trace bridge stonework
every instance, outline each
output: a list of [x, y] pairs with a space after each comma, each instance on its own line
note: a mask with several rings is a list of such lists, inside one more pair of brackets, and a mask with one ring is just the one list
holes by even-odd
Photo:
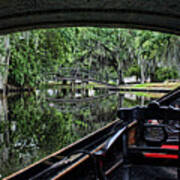
[[173, 33], [180, 34], [180, 0], [27, 0], [7, 0], [5, 1], [1, 0], [0, 3], [0, 34], [18, 31], [39, 28], [57, 27], [80, 26], [117, 27], [134, 28], [156, 30], [164, 32], [168, 32]]

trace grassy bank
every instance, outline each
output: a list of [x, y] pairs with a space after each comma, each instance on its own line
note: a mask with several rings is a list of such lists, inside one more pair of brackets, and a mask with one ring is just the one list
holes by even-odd
[[178, 87], [179, 85], [180, 87], [180, 82], [173, 83], [165, 82], [163, 83], [150, 83], [138, 84], [130, 86], [131, 88], [135, 88], [148, 89], [174, 89]]
[[[162, 90], [160, 89], [170, 90], [174, 89], [180, 86], [180, 82], [173, 83], [167, 82], [163, 82], [165, 83], [151, 83], [137, 84], [117, 86], [117, 88], [128, 89], [142, 89], [149, 90], [153, 89]], [[100, 88], [105, 88], [108, 86], [101, 84], [99, 84], [94, 82], [90, 82], [87, 84], [75, 84], [75, 88], [95, 88], [93, 87]], [[66, 85], [62, 84], [62, 82], [50, 82], [48, 83], [43, 84], [43, 86], [48, 87], [61, 86], [63, 88], [72, 88], [70, 81], [69, 83], [68, 81]]]

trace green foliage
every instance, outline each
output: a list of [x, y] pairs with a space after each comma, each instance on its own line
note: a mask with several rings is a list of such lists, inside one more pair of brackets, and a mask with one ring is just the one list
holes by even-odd
[[[32, 87], [37, 86], [43, 76], [43, 73], [48, 72], [57, 71], [59, 67], [65, 67], [84, 68], [97, 71], [103, 73], [104, 71], [115, 78], [119, 79], [119, 81], [123, 81], [123, 75], [135, 75], [139, 77], [144, 81], [150, 76], [153, 82], [157, 68], [173, 66], [179, 62], [179, 45], [180, 40], [178, 37], [161, 33], [148, 31], [142, 31], [122, 29], [100, 28], [62, 28], [60, 29], [36, 30], [30, 32], [16, 33], [10, 35], [11, 52], [9, 72], [8, 83], [18, 86]], [[0, 45], [0, 52], [4, 52], [2, 47]]]
[[156, 72], [156, 76], [158, 81], [164, 81], [170, 79], [174, 79], [178, 78], [178, 71], [174, 68], [162, 67], [164, 68], [158, 68]]
[[18, 33], [16, 34], [11, 35], [11, 56], [9, 70], [9, 74], [8, 83], [18, 86], [27, 86], [34, 87], [39, 76], [41, 70], [40, 65], [40, 61], [38, 57], [38, 50], [35, 46], [35, 39], [33, 35], [34, 34], [27, 34], [29, 36], [27, 39], [26, 34]]
[[140, 67], [136, 65], [132, 66], [130, 66], [128, 70], [125, 72], [125, 76], [135, 76], [140, 77]]
[[56, 31], [58, 30], [42, 30], [23, 33], [18, 33], [11, 35], [11, 55], [9, 71], [9, 76], [8, 83], [18, 86], [25, 86], [32, 87], [37, 86], [37, 84], [43, 76], [43, 73], [51, 72], [55, 70], [62, 64], [66, 64], [66, 62], [69, 66], [72, 62], [71, 53], [71, 46], [67, 43], [71, 40], [68, 38], [69, 32], [64, 31], [64, 29]]

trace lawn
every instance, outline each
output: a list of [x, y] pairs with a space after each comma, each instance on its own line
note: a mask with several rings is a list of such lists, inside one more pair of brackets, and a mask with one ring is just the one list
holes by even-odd
[[132, 85], [131, 88], [140, 88], [151, 89], [155, 89], [155, 88], [159, 89], [163, 88], [161, 89], [174, 89], [178, 87], [179, 85], [180, 87], [180, 82], [171, 83], [167, 82], [163, 82], [165, 83], [148, 83], [140, 84]]

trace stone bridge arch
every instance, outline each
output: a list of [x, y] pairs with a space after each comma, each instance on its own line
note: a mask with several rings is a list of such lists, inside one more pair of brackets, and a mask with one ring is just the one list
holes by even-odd
[[20, 31], [39, 28], [64, 27], [73, 26], [86, 26], [109, 27], [120, 27], [127, 28], [146, 29], [178, 34], [180, 34], [180, 0], [0, 0], [0, 34], [4, 34], [12, 32]]

